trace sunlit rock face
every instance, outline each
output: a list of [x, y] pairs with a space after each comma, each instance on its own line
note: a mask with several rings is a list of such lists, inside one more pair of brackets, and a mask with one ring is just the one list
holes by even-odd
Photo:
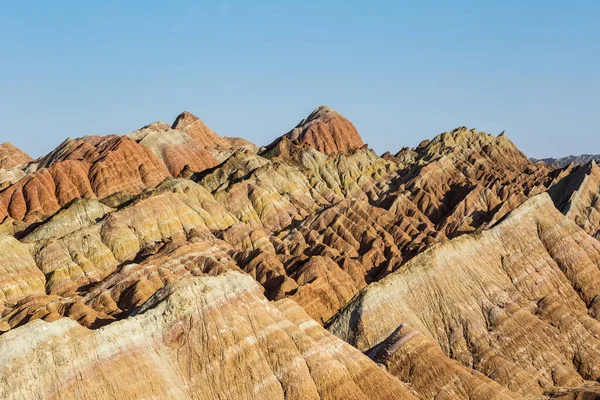
[[0, 169], [8, 169], [31, 162], [33, 159], [27, 154], [10, 143], [6, 142], [0, 144]]
[[[367, 287], [330, 321], [328, 329], [363, 351], [375, 347], [375, 360], [379, 357], [377, 347], [389, 340], [387, 350], [393, 358], [387, 361], [398, 371], [396, 375], [404, 380], [423, 379], [407, 370], [403, 362], [421, 363], [413, 352], [425, 351], [431, 358], [453, 358], [455, 367], [475, 369], [504, 386], [523, 395], [544, 393], [556, 386], [576, 386], [585, 380], [596, 381], [600, 376], [600, 317], [598, 306], [600, 290], [600, 243], [555, 209], [549, 196], [542, 194], [530, 199], [491, 229], [475, 235], [467, 235], [433, 247], [412, 259], [399, 270], [382, 280]], [[403, 341], [412, 344], [405, 346], [393, 344]]]
[[172, 125], [157, 121], [126, 135], [92, 136], [66, 140], [48, 155], [34, 160], [5, 144], [0, 152], [0, 293], [0, 393], [2, 398], [250, 398], [421, 399], [595, 398], [600, 376], [600, 255], [598, 201], [600, 176], [595, 163], [558, 169], [530, 161], [504, 134], [496, 136], [461, 127], [422, 142], [418, 147], [378, 155], [366, 146], [351, 122], [329, 107], [320, 107], [293, 129], [264, 148], [240, 138], [220, 137], [194, 115], [184, 111]]
[[326, 106], [320, 106], [294, 128], [289, 132], [268, 147], [276, 146], [283, 137], [291, 141], [309, 146], [325, 154], [340, 153], [345, 153], [351, 150], [361, 148], [364, 144], [358, 132], [352, 123], [336, 111]]
[[113, 195], [113, 202], [138, 194], [144, 190], [155, 187], [168, 177], [176, 177], [189, 171], [199, 171], [216, 166], [218, 162], [211, 151], [229, 150], [231, 146], [190, 113], [182, 113], [173, 125], [183, 130], [172, 129], [165, 122], [156, 122], [124, 136], [87, 136], [77, 139], [68, 139], [46, 156], [39, 159], [29, 171], [15, 170], [14, 165], [17, 161], [28, 161], [28, 156], [19, 153], [15, 156], [5, 155], [12, 147], [6, 143], [0, 151], [0, 162], [13, 167], [9, 170], [0, 170], [2, 181], [18, 184], [7, 187], [0, 194], [0, 220], [8, 217], [30, 223], [47, 219], [67, 203], [76, 198], [104, 199]]
[[[0, 376], [11, 378], [0, 385], [0, 394], [4, 399], [49, 398], [82, 399], [146, 398], [199, 399], [230, 398], [277, 399], [292, 398], [305, 399], [369, 399], [376, 390], [380, 399], [415, 399], [404, 384], [381, 369], [361, 352], [331, 335], [306, 315], [293, 301], [269, 302], [262, 296], [260, 288], [251, 277], [238, 273], [226, 273], [216, 277], [188, 278], [173, 282], [132, 312], [126, 320], [119, 321], [94, 331], [89, 330], [66, 318], [50, 322], [36, 321], [0, 337], [1, 359]], [[34, 357], [42, 352], [48, 357]]]
[[216, 166], [218, 162], [206, 148], [200, 143], [184, 133], [170, 128], [169, 125], [163, 122], [155, 122], [137, 131], [133, 132], [127, 136], [135, 140], [143, 146], [151, 150], [155, 157], [161, 162], [171, 175], [177, 177], [186, 167], [198, 171]]
[[0, 144], [0, 191], [21, 179], [26, 173], [26, 171], [34, 161], [29, 155], [12, 145], [11, 143], [6, 142]]

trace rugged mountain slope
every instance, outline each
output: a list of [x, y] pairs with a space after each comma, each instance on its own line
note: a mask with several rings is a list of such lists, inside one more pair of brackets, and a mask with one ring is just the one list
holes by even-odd
[[389, 201], [394, 201], [399, 193], [404, 194], [436, 225], [437, 229], [449, 236], [472, 231], [489, 223], [498, 220], [509, 211], [532, 195], [544, 191], [553, 179], [546, 167], [533, 165], [503, 134], [496, 137], [462, 127], [436, 136], [432, 141], [425, 141], [414, 150], [406, 149], [395, 155], [394, 159], [408, 161], [409, 166], [406, 174], [402, 174], [395, 184], [399, 187], [392, 192]]
[[0, 191], [22, 178], [25, 174], [24, 169], [28, 166], [26, 165], [34, 160], [31, 157], [19, 149], [8, 143], [2, 143], [0, 146]]
[[221, 147], [225, 149], [231, 147], [227, 141], [219, 136], [207, 126], [204, 122], [194, 115], [184, 110], [176, 119], [172, 126], [173, 129], [181, 131], [187, 134], [203, 146], [209, 148], [217, 148]]
[[554, 201], [557, 208], [562, 211], [565, 215], [573, 220], [588, 233], [599, 240], [600, 237], [600, 169], [594, 161], [592, 161], [583, 166], [573, 168], [568, 175], [556, 184], [552, 186], [549, 192]]
[[[397, 344], [388, 345], [390, 369], [401, 379], [432, 389], [430, 377], [416, 373], [420, 368], [409, 369], [404, 363], [417, 364], [423, 359], [417, 355], [425, 351], [432, 364], [448, 362], [445, 357], [450, 357], [466, 367], [475, 369], [513, 391], [526, 395], [540, 395], [556, 386], [576, 386], [586, 380], [596, 381], [600, 376], [600, 244], [555, 209], [549, 196], [541, 194], [529, 200], [492, 229], [473, 236], [464, 236], [434, 247], [414, 258], [392, 275], [366, 288], [329, 322], [328, 330], [364, 351], [385, 342], [399, 329], [400, 337], [390, 339]], [[469, 386], [468, 382], [460, 381], [458, 386]], [[454, 378], [447, 376], [441, 386]], [[423, 346], [434, 348], [428, 352]]]
[[0, 377], [0, 396], [4, 399], [40, 398], [89, 399], [139, 398], [198, 399], [228, 398], [267, 399], [299, 398], [306, 399], [368, 399], [375, 390], [379, 399], [414, 399], [406, 386], [380, 369], [356, 349], [329, 334], [291, 301], [269, 303], [262, 296], [258, 286], [250, 277], [235, 273], [227, 273], [215, 278], [191, 278], [174, 282], [134, 311], [130, 318], [95, 331], [88, 330], [65, 318], [51, 323], [38, 321], [0, 337]]
[[[17, 235], [32, 246], [38, 268], [44, 273], [47, 295], [67, 298], [57, 313], [70, 316], [69, 304], [82, 304], [80, 320], [88, 327], [121, 317], [124, 313], [143, 302], [170, 279], [225, 268], [246, 271], [262, 284], [269, 299], [293, 298], [314, 318], [324, 323], [364, 286], [385, 276], [422, 249], [447, 237], [480, 228], [493, 218], [497, 218], [553, 180], [528, 161], [507, 139], [463, 129], [443, 134], [412, 152], [416, 155], [408, 166], [381, 158], [368, 149], [326, 155], [309, 146], [297, 144], [284, 137], [264, 158], [247, 150], [237, 150], [221, 165], [205, 170], [203, 163], [190, 178], [199, 183], [166, 179], [183, 167], [191, 171], [190, 164], [210, 159], [200, 146], [176, 145], [186, 135], [157, 122], [122, 139], [90, 137], [67, 142], [39, 162], [42, 171], [52, 171], [57, 164], [86, 162], [96, 157], [104, 163], [112, 152], [97, 154], [95, 146], [101, 148], [103, 141], [124, 142], [153, 161], [137, 161], [144, 166], [152, 162], [161, 173], [146, 186], [160, 186], [135, 195], [142, 185], [101, 198], [92, 181], [80, 191], [72, 190], [49, 207], [48, 213], [65, 203], [61, 211], [41, 224], [33, 225]], [[42, 318], [52, 314], [45, 305], [55, 298], [22, 299], [6, 308], [4, 319], [12, 328], [26, 322], [24, 311]], [[175, 248], [181, 256], [196, 261], [183, 269], [173, 270], [177, 265], [168, 262]], [[463, 230], [447, 222], [461, 219]], [[0, 196], [11, 194], [11, 207], [15, 203], [10, 189]], [[129, 166], [117, 164], [110, 171]], [[132, 164], [131, 169], [136, 173], [141, 169]], [[204, 260], [198, 269], [198, 256]], [[89, 200], [73, 201], [78, 196]]]
[[182, 113], [173, 125], [185, 131], [170, 129], [166, 123], [156, 122], [125, 136], [87, 136], [77, 139], [68, 139], [48, 155], [38, 160], [28, 174], [19, 171], [18, 176], [10, 175], [4, 180], [17, 183], [0, 192], [0, 221], [8, 217], [14, 220], [32, 223], [46, 219], [74, 198], [85, 198], [104, 199], [113, 195], [111, 203], [116, 204], [148, 188], [152, 188], [168, 177], [176, 177], [186, 170], [199, 171], [219, 164], [211, 152], [214, 146], [218, 149], [230, 149], [228, 142], [217, 135], [192, 114]]
[[[292, 130], [283, 136], [291, 141], [308, 145], [325, 154], [340, 153], [348, 152], [349, 150], [361, 148], [364, 144], [358, 132], [352, 123], [336, 111], [326, 106], [320, 106], [311, 113], [307, 118], [303, 120]], [[281, 139], [278, 139], [268, 147], [274, 147]]]
[[[47, 156], [15, 166], [21, 174], [0, 189], [0, 354], [23, 339], [24, 347], [0, 372], [0, 392], [17, 398], [22, 392], [40, 397], [113, 397], [118, 390], [130, 396], [194, 397], [312, 398], [316, 395], [326, 398], [410, 398], [535, 398], [562, 393], [568, 398], [592, 398], [598, 376], [599, 242], [589, 235], [597, 234], [597, 166], [556, 169], [533, 163], [503, 135], [495, 136], [461, 127], [394, 154], [379, 156], [367, 148], [351, 123], [335, 111], [322, 106], [290, 132], [262, 149], [240, 138], [221, 138], [191, 113], [182, 113], [172, 126], [158, 121], [125, 136], [91, 136], [67, 140]], [[379, 366], [320, 328], [327, 320], [332, 331], [367, 353]], [[54, 353], [60, 364], [56, 377], [39, 354]], [[80, 367], [98, 372], [87, 383], [73, 372]], [[136, 374], [149, 374], [157, 384], [139, 388]], [[31, 388], [19, 377], [41, 376]], [[57, 334], [40, 344], [34, 339], [56, 330]], [[256, 373], [245, 372], [244, 363], [257, 363]], [[212, 382], [209, 391], [198, 382]], [[132, 380], [117, 381], [123, 374]]]
[[177, 176], [186, 168], [190, 168], [196, 171], [199, 171], [216, 166], [218, 162], [206, 148], [199, 142], [181, 131], [171, 129], [167, 123], [161, 122], [156, 122], [137, 131], [133, 132], [127, 136], [135, 140], [140, 144], [150, 149], [157, 159], [162, 163], [172, 176]]
[[42, 220], [55, 213], [61, 207], [75, 198], [103, 198], [116, 193], [136, 194], [149, 187], [154, 187], [169, 175], [167, 170], [154, 156], [151, 151], [128, 138], [113, 135], [105, 137], [89, 136], [79, 139], [68, 139], [50, 154], [39, 161], [37, 171], [24, 177], [16, 183], [0, 193], [0, 219], [9, 216], [16, 220], [31, 222]]
[[0, 169], [8, 169], [33, 161], [31, 157], [21, 150], [9, 143], [5, 142], [5, 143], [0, 144]]

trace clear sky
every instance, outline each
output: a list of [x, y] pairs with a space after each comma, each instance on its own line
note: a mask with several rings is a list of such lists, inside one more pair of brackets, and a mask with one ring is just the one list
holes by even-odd
[[9, 141], [36, 157], [45, 154], [66, 138], [93, 134], [126, 133], [159, 119], [170, 122], [184, 109], [196, 114], [220, 135], [243, 137], [261, 145], [288, 131], [318, 105], [325, 104], [338, 110], [356, 124], [364, 140], [379, 152], [417, 145], [421, 140], [462, 125], [496, 134], [503, 130], [527, 155], [537, 157], [600, 152], [600, 1], [481, 1], [252, 1], [122, 1], [54, 1], [0, 0], [0, 142]]

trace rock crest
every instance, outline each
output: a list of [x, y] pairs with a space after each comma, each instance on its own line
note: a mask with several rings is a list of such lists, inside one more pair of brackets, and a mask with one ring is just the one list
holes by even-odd
[[[311, 113], [307, 118], [303, 120], [293, 129], [284, 136], [292, 141], [308, 145], [325, 154], [340, 153], [346, 153], [352, 150], [362, 148], [364, 144], [358, 132], [352, 123], [336, 111], [326, 106], [320, 106]], [[282, 139], [277, 139], [270, 147], [277, 143]]]
[[173, 125], [157, 121], [127, 135], [89, 136], [66, 140], [51, 153], [35, 161], [11, 149], [0, 174], [0, 398], [112, 398], [119, 397], [300, 399], [368, 399], [455, 398], [472, 400], [561, 396], [566, 399], [591, 398], [600, 392], [600, 291], [600, 200], [600, 173], [595, 163], [556, 169], [530, 160], [503, 134], [497, 136], [461, 127], [421, 142], [418, 146], [379, 156], [366, 146], [350, 122], [328, 107], [320, 107], [293, 130], [262, 149], [243, 139], [219, 137], [194, 115], [183, 112]]

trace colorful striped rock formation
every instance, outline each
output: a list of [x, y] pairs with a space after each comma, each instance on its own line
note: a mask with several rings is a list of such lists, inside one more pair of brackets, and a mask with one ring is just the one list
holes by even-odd
[[600, 267], [599, 217], [600, 173], [595, 163], [556, 168], [529, 160], [504, 134], [496, 136], [461, 127], [422, 142], [419, 146], [380, 156], [366, 146], [352, 123], [336, 111], [322, 105], [288, 133], [262, 148], [244, 139], [219, 136], [194, 115], [184, 111], [172, 125], [158, 121], [126, 135], [90, 136], [65, 141], [49, 154], [34, 160], [10, 145], [0, 145], [0, 397], [8, 399], [130, 399], [153, 398], [194, 399], [595, 399], [600, 393]]

